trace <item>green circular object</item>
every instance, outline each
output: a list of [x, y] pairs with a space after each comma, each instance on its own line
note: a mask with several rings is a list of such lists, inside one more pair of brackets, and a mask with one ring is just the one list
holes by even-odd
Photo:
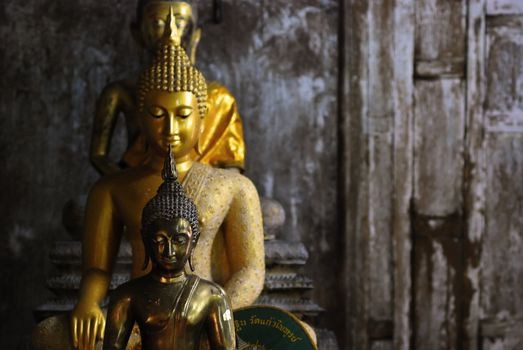
[[266, 306], [251, 306], [234, 311], [234, 318], [236, 333], [239, 338], [238, 343], [238, 349], [253, 350], [317, 350], [317, 348], [297, 318], [286, 311], [278, 308]]

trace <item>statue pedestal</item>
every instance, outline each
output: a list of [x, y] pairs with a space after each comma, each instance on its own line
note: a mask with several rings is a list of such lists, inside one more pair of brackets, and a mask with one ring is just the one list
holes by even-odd
[[313, 289], [313, 283], [311, 279], [299, 272], [308, 259], [308, 254], [303, 244], [299, 242], [294, 243], [278, 240], [269, 240], [265, 242], [266, 270], [266, 276], [264, 289], [256, 304], [273, 306], [278, 307], [291, 312], [300, 316], [316, 317], [323, 309], [313, 302], [307, 293]]
[[[300, 318], [304, 317], [308, 320], [312, 321], [324, 310], [311, 299], [310, 292], [313, 288], [313, 281], [301, 272], [309, 256], [304, 244], [300, 242], [292, 242], [276, 239], [278, 231], [284, 223], [285, 215], [281, 206], [273, 200], [263, 199], [262, 204], [262, 209], [264, 216], [264, 228], [266, 233], [265, 252], [266, 274], [264, 288], [256, 304], [278, 307], [294, 314]], [[56, 296], [33, 310], [35, 318], [38, 322], [49, 317], [65, 313], [71, 311], [76, 303], [82, 274], [81, 267], [81, 242], [78, 240], [56, 241], [50, 253], [50, 258], [58, 273], [47, 279], [47, 286]], [[129, 244], [123, 240], [119, 250], [110, 286], [110, 292], [130, 278], [132, 250]], [[327, 330], [315, 329], [318, 337], [318, 347], [322, 350], [338, 350], [333, 332]], [[64, 211], [64, 222], [67, 222], [67, 211], [74, 207], [76, 212], [80, 209], [70, 204]], [[70, 224], [68, 228], [75, 227], [74, 231], [69, 229], [74, 237], [79, 237], [77, 225]], [[82, 218], [75, 214], [75, 222]]]
[[[267, 269], [264, 290], [256, 303], [281, 308], [296, 314], [312, 317], [316, 317], [323, 309], [313, 302], [311, 298], [306, 295], [313, 287], [312, 280], [297, 271], [307, 262], [308, 254], [302, 243], [292, 243], [274, 239], [265, 241], [266, 263]], [[34, 310], [35, 319], [40, 320], [61, 313], [69, 311], [75, 306], [81, 278], [81, 241], [70, 241], [57, 241], [51, 251], [50, 257], [58, 272], [47, 280], [47, 287], [55, 294], [54, 298], [41, 305]], [[110, 291], [130, 279], [131, 259], [131, 246], [126, 242], [122, 242], [118, 255], [116, 265], [110, 285]]]

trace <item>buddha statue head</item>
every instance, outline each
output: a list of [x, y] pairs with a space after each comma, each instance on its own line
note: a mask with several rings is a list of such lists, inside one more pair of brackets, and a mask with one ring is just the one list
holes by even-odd
[[[162, 0], [138, 0], [136, 19], [131, 25], [131, 30], [137, 42], [153, 54], [158, 47], [165, 30], [169, 30], [173, 31], [175, 26], [181, 44], [189, 54], [194, 64], [196, 49], [200, 39], [201, 31], [197, 26], [197, 11], [196, 6], [191, 6], [190, 2], [186, 1]], [[167, 21], [170, 11], [174, 17], [174, 21]]]
[[[150, 149], [157, 154], [164, 156], [168, 146], [172, 147], [174, 157], [178, 160], [185, 156], [188, 156], [198, 141], [203, 125], [202, 120], [207, 112], [207, 87], [204, 77], [192, 64], [180, 43], [177, 27], [168, 26], [157, 49], [151, 65], [141, 74], [138, 87], [138, 118]], [[173, 12], [169, 11], [166, 21], [168, 25], [174, 18]]]
[[161, 274], [171, 274], [183, 271], [188, 260], [192, 270], [190, 257], [200, 235], [197, 208], [193, 201], [187, 196], [182, 186], [178, 181], [175, 164], [171, 152], [170, 146], [165, 160], [162, 175], [163, 181], [154, 197], [146, 204], [142, 212], [142, 237], [146, 253], [146, 259], [144, 263], [144, 269], [148, 264], [150, 259], [153, 264], [153, 268]]

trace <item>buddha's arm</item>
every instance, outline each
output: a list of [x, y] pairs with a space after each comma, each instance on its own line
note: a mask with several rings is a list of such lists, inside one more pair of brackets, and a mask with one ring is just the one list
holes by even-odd
[[231, 276], [224, 286], [234, 309], [250, 305], [255, 301], [263, 289], [265, 273], [264, 252], [264, 237], [259, 197], [253, 184], [245, 177], [238, 175], [238, 181], [235, 180], [237, 190], [231, 203], [230, 209], [225, 221], [225, 246], [231, 270]]
[[103, 349], [106, 350], [125, 350], [135, 321], [131, 309], [131, 296], [126, 294], [120, 287], [114, 293], [111, 297], [107, 315], [107, 327], [105, 331]]
[[74, 344], [81, 349], [94, 349], [94, 343], [97, 337], [102, 338], [105, 324], [105, 320], [99, 304], [106, 296], [110, 281], [112, 268], [119, 246], [122, 230], [122, 225], [115, 216], [115, 207], [109, 187], [102, 178], [90, 191], [87, 203], [84, 224], [84, 231], [82, 244], [83, 274], [80, 289], [79, 301], [73, 310], [71, 317], [71, 325]]
[[206, 326], [212, 350], [232, 350], [236, 349], [235, 340], [235, 332], [232, 309], [225, 293], [220, 287], [216, 286], [216, 289], [213, 297], [211, 303], [209, 315]]
[[90, 159], [95, 168], [103, 175], [113, 173], [120, 170], [119, 166], [109, 160], [107, 155], [110, 147], [110, 143], [118, 115], [120, 111], [129, 110], [133, 103], [128, 89], [122, 83], [112, 83], [105, 87], [97, 103], [93, 128], [90, 152]]

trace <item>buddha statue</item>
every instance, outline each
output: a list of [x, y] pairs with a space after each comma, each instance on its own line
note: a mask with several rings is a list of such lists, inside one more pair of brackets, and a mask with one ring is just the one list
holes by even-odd
[[[136, 112], [136, 81], [118, 81], [107, 84], [98, 100], [93, 127], [90, 155], [91, 162], [102, 175], [113, 173], [127, 167], [133, 167], [141, 164], [147, 155], [147, 141], [145, 135], [141, 132]], [[208, 82], [207, 87], [208, 114], [202, 124], [202, 129], [199, 140], [190, 155], [193, 160], [217, 167], [243, 169], [244, 163], [244, 145], [242, 125], [234, 97], [226, 88], [217, 82]], [[190, 55], [193, 65], [202, 30], [197, 27], [196, 9], [191, 7], [187, 2], [167, 0], [139, 0], [136, 21], [130, 27], [135, 39], [145, 50], [149, 56], [153, 55], [165, 30], [177, 29], [178, 40]], [[125, 117], [128, 137], [128, 146], [120, 164], [112, 162], [108, 155], [113, 130], [120, 113]], [[175, 21], [166, 21], [169, 11], [173, 12]]]
[[[217, 283], [224, 288], [234, 309], [252, 304], [263, 290], [265, 272], [264, 251], [264, 238], [259, 196], [252, 182], [237, 171], [215, 168], [194, 160], [194, 149], [200, 138], [209, 106], [205, 79], [193, 65], [181, 45], [177, 29], [172, 23], [175, 19], [172, 10], [167, 14], [164, 35], [150, 66], [140, 76], [136, 107], [136, 118], [147, 145], [144, 159], [139, 165], [104, 176], [95, 183], [88, 196], [83, 228], [82, 249], [82, 259], [83, 271], [78, 302], [69, 317], [70, 333], [75, 349], [94, 349], [96, 339], [103, 338], [105, 319], [100, 304], [106, 297], [116, 256], [121, 239], [125, 237], [132, 249], [132, 264], [131, 279], [138, 278], [148, 273], [150, 264], [144, 269], [144, 262], [147, 255], [140, 233], [141, 210], [152, 197], [162, 182], [161, 171], [168, 146], [172, 146], [178, 177], [187, 194], [198, 207], [201, 233], [198, 244], [193, 251], [191, 262], [196, 274], [202, 278]], [[53, 339], [48, 331], [63, 327], [55, 325], [65, 321], [63, 317], [51, 326], [43, 321], [33, 334], [37, 349], [70, 349], [61, 339]]]
[[135, 322], [138, 324], [141, 336], [141, 348], [145, 350], [200, 350], [201, 339], [209, 340], [210, 350], [235, 350], [235, 332], [232, 311], [226, 295], [222, 288], [215, 283], [202, 279], [196, 275], [187, 274], [184, 269], [188, 260], [190, 265], [191, 255], [200, 235], [197, 208], [178, 181], [169, 145], [169, 151], [165, 161], [163, 175], [164, 180], [155, 196], [148, 202], [143, 210], [141, 231], [146, 258], [152, 260], [152, 269], [147, 275], [130, 281], [118, 287], [111, 296], [107, 316], [107, 326], [104, 339], [103, 350], [125, 350]]

